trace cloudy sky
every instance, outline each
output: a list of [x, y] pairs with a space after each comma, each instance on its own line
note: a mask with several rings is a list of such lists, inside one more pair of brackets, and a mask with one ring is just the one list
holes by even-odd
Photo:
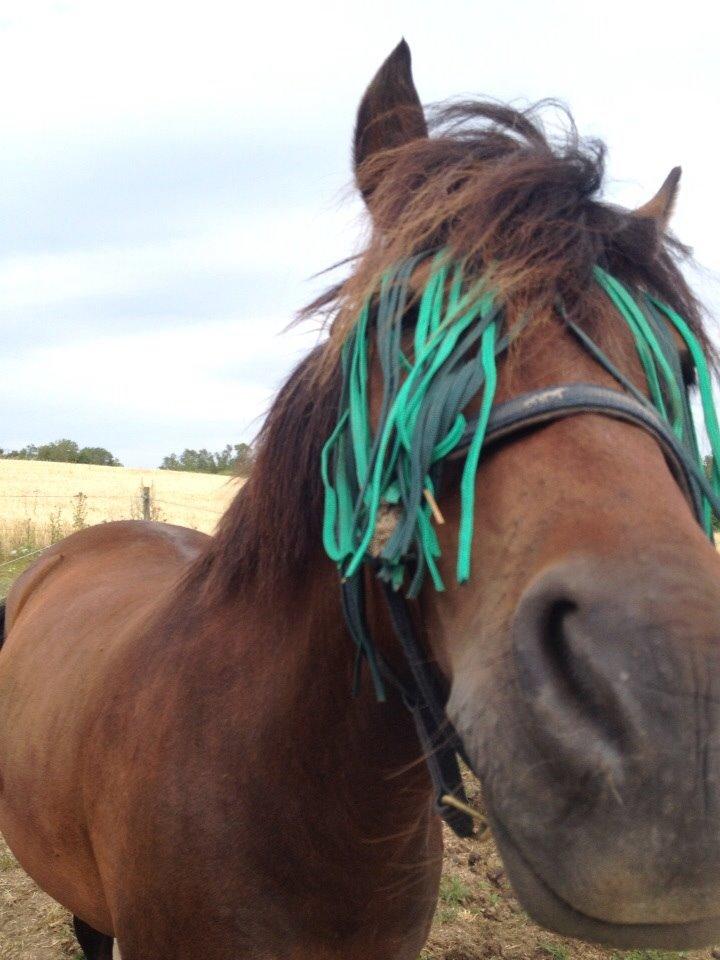
[[[215, 448], [253, 436], [277, 385], [317, 335], [314, 331], [282, 333], [293, 313], [323, 285], [311, 276], [356, 248], [362, 222], [362, 207], [352, 195], [349, 146], [357, 101], [375, 69], [403, 34], [412, 46], [417, 87], [427, 103], [455, 94], [477, 93], [518, 102], [556, 95], [570, 104], [582, 133], [603, 136], [610, 148], [608, 198], [633, 206], [648, 200], [673, 165], [684, 165], [682, 191], [674, 226], [705, 268], [720, 272], [717, 189], [719, 68], [717, 7], [691, 0], [685, 4], [514, 0], [489, 5], [481, 0], [245, 3], [217, 0], [0, 0], [0, 446], [7, 448], [69, 436], [83, 445], [106, 445], [128, 466], [155, 467], [164, 455], [190, 446]], [[704, 292], [714, 305], [720, 298], [708, 277], [699, 278]]]

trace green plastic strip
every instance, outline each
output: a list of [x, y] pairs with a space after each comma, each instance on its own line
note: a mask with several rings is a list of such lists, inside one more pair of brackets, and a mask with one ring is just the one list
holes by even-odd
[[[470, 579], [478, 471], [497, 384], [497, 359], [525, 326], [525, 321], [509, 332], [501, 308], [481, 278], [467, 279], [464, 263], [454, 263], [446, 251], [411, 258], [385, 273], [377, 293], [364, 306], [342, 352], [343, 388], [337, 423], [322, 452], [321, 470], [325, 493], [322, 543], [345, 579], [356, 578], [363, 564], [372, 558], [379, 575], [412, 596], [420, 590], [426, 573], [437, 590], [445, 589], [438, 565], [441, 552], [427, 495], [439, 489], [444, 459], [456, 448], [466, 428], [465, 410], [474, 397], [481, 398], [477, 426], [467, 452], [460, 485], [461, 510], [456, 567], [458, 583]], [[685, 447], [694, 470], [703, 470], [687, 389], [683, 382], [677, 348], [666, 327], [669, 320], [686, 344], [696, 370], [703, 415], [714, 459], [703, 497], [707, 532], [712, 535], [711, 495], [720, 496], [720, 428], [713, 401], [710, 374], [702, 348], [685, 321], [671, 308], [645, 293], [638, 300], [614, 277], [596, 266], [595, 278], [631, 331], [647, 383], [648, 400], [642, 385], [635, 385], [614, 366], [592, 339], [566, 316], [565, 321], [586, 350], [632, 394], [653, 406], [670, 425]], [[374, 428], [369, 417], [368, 358], [373, 337], [383, 376], [383, 395], [379, 423]], [[413, 331], [408, 328], [411, 278], [420, 264], [428, 264], [428, 278], [417, 305]], [[386, 515], [390, 516], [389, 532], [377, 543], [377, 532]]]

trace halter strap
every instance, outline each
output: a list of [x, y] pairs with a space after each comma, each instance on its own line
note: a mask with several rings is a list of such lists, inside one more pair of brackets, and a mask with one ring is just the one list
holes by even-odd
[[[703, 519], [702, 496], [707, 497], [716, 511], [720, 508], [720, 501], [703, 472], [699, 470], [671, 429], [648, 403], [642, 403], [631, 396], [600, 385], [579, 382], [565, 385], [541, 388], [496, 405], [489, 418], [485, 439], [486, 446], [500, 442], [520, 432], [557, 420], [580, 414], [595, 414], [604, 415], [630, 423], [649, 432], [661, 447], [674, 477], [690, 504], [696, 518], [701, 524]], [[468, 448], [474, 434], [475, 424], [471, 421], [450, 458], [460, 455]]]

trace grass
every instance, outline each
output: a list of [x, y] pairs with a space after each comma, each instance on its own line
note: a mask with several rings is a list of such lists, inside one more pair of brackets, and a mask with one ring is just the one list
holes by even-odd
[[471, 889], [458, 877], [451, 875], [442, 877], [440, 887], [439, 896], [440, 902], [453, 906], [461, 906], [467, 903], [472, 894]]
[[453, 923], [457, 920], [461, 912], [461, 908], [465, 906], [472, 897], [472, 890], [460, 877], [447, 873], [441, 880], [438, 906], [435, 916], [436, 922], [443, 924]]
[[618, 953], [613, 954], [612, 960], [679, 960], [688, 956], [685, 952], [671, 952], [651, 950], [633, 950], [622, 954]]
[[541, 943], [538, 951], [543, 953], [552, 960], [570, 960], [570, 954], [568, 949], [564, 946], [550, 943]]

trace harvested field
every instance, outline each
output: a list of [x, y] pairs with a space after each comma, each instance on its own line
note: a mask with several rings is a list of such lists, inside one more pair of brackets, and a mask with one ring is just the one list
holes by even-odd
[[0, 522], [5, 526], [30, 520], [42, 527], [56, 522], [71, 526], [79, 492], [87, 497], [85, 524], [142, 516], [142, 486], [150, 486], [152, 502], [156, 514], [154, 518], [210, 532], [236, 492], [237, 481], [225, 475], [201, 474], [153, 469], [147, 470], [87, 465], [14, 460], [0, 460]]
[[5, 595], [10, 583], [37, 554], [38, 550], [85, 526], [119, 519], [137, 519], [143, 517], [143, 487], [149, 487], [150, 518], [190, 527], [210, 533], [243, 482], [229, 476], [158, 470], [144, 470], [101, 466], [0, 459], [0, 598]]

